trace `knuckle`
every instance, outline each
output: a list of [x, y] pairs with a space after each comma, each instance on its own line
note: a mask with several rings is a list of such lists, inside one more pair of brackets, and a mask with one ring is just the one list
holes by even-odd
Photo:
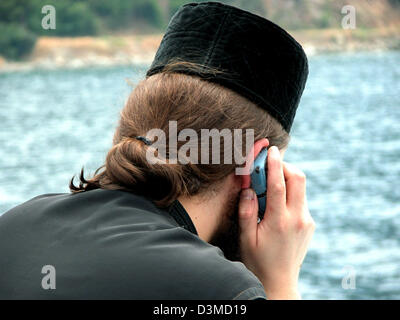
[[313, 219], [312, 218], [305, 220], [305, 221], [304, 225], [305, 229], [311, 230], [315, 230], [316, 225]]
[[303, 183], [305, 183], [306, 179], [306, 175], [301, 171], [299, 169], [299, 172], [298, 170], [294, 176], [297, 181]]
[[301, 218], [297, 220], [295, 224], [295, 229], [299, 231], [306, 230], [315, 230], [315, 223], [313, 219], [303, 218]]
[[314, 220], [312, 218], [311, 221], [310, 220], [309, 225], [310, 229], [315, 230], [316, 228], [316, 224]]
[[306, 221], [302, 220], [304, 219], [300, 219], [298, 220], [297, 220], [295, 225], [295, 229], [301, 231], [299, 230], [304, 230], [306, 227]]

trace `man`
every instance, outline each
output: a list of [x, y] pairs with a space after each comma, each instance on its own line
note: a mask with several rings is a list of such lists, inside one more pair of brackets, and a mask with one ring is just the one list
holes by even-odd
[[[85, 178], [82, 170], [78, 187], [71, 181], [71, 194], [50, 194], [37, 197], [5, 213], [0, 219], [0, 298], [81, 299], [295, 299], [300, 298], [297, 286], [299, 271], [314, 229], [314, 223], [307, 209], [304, 174], [294, 167], [281, 161], [289, 139], [289, 133], [307, 76], [307, 60], [301, 46], [283, 30], [268, 20], [233, 7], [217, 3], [202, 3], [184, 5], [172, 19], [146, 78], [133, 91], [121, 114], [121, 118], [104, 165], [89, 179]], [[263, 221], [257, 222], [258, 198], [251, 188], [250, 171], [238, 172], [244, 165], [240, 158], [228, 156], [242, 152], [249, 133], [252, 138], [250, 151], [246, 149], [245, 157], [251, 162], [263, 148], [269, 147], [266, 209]], [[227, 134], [223, 147], [217, 148], [198, 136], [213, 129]]]

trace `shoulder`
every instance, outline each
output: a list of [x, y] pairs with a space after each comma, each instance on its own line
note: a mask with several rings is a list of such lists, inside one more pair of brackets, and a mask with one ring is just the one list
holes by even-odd
[[[42, 261], [51, 259], [57, 265], [58, 281], [57, 293], [73, 297], [125, 298], [136, 299], [253, 299], [265, 296], [261, 282], [241, 263], [227, 260], [220, 249], [205, 242], [196, 235], [181, 227], [166, 212], [158, 210], [153, 204], [145, 199], [131, 195], [126, 192], [96, 190], [79, 194], [56, 194], [39, 196], [13, 209], [0, 220], [0, 238], [2, 243], [13, 242], [14, 246], [7, 249], [10, 255], [20, 252], [29, 255], [31, 245], [43, 248], [35, 258], [38, 265]], [[86, 280], [83, 285], [72, 288], [69, 279], [78, 277]], [[33, 267], [25, 265], [21, 268]]]
[[[233, 262], [226, 259], [220, 249], [205, 242], [195, 235], [180, 226], [171, 226], [167, 229], [163, 228], [154, 229], [150, 232], [144, 232], [139, 239], [135, 240], [131, 238], [119, 238], [118, 245], [118, 256], [116, 252], [115, 241], [112, 248], [104, 247], [101, 253], [107, 263], [107, 270], [102, 267], [95, 269], [100, 279], [108, 278], [107, 283], [110, 284], [110, 277], [115, 277], [111, 282], [119, 283], [118, 290], [122, 296], [144, 299], [163, 299], [184, 300], [188, 299], [203, 300], [225, 300], [240, 299], [244, 300], [261, 298], [265, 298], [264, 288], [255, 275], [251, 272], [240, 262]], [[124, 282], [120, 283], [121, 274], [124, 274]]]
[[231, 261], [225, 258], [222, 251], [217, 247], [205, 242], [195, 235], [181, 228], [178, 232], [181, 236], [185, 238], [184, 244], [179, 240], [181, 250], [176, 251], [176, 267], [181, 275], [186, 275], [190, 278], [191, 286], [197, 290], [196, 295], [198, 299], [227, 299], [225, 300], [240, 299], [247, 300], [249, 299], [266, 298], [263, 286], [256, 276], [252, 272], [247, 269], [243, 263]]

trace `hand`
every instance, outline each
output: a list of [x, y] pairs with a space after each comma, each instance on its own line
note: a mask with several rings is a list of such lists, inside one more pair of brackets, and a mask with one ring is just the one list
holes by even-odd
[[258, 204], [256, 195], [252, 189], [246, 189], [242, 190], [239, 206], [240, 250], [242, 261], [260, 280], [265, 288], [268, 299], [295, 299], [300, 298], [298, 291], [298, 279], [301, 265], [304, 259], [315, 228], [315, 224], [309, 212], [306, 199], [306, 182], [305, 175], [300, 170], [289, 164], [283, 163], [278, 148], [273, 146], [268, 150], [268, 167], [266, 212], [262, 221], [257, 225], [258, 213]]

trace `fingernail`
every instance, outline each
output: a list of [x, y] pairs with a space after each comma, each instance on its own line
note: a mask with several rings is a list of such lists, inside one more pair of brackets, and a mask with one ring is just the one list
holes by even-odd
[[253, 200], [254, 196], [254, 191], [253, 193], [252, 189], [245, 189], [243, 190], [242, 190], [241, 194], [241, 198], [244, 199], [249, 200]]
[[270, 148], [271, 150], [272, 155], [276, 157], [280, 157], [280, 153], [278, 147], [274, 146], [273, 146]]

